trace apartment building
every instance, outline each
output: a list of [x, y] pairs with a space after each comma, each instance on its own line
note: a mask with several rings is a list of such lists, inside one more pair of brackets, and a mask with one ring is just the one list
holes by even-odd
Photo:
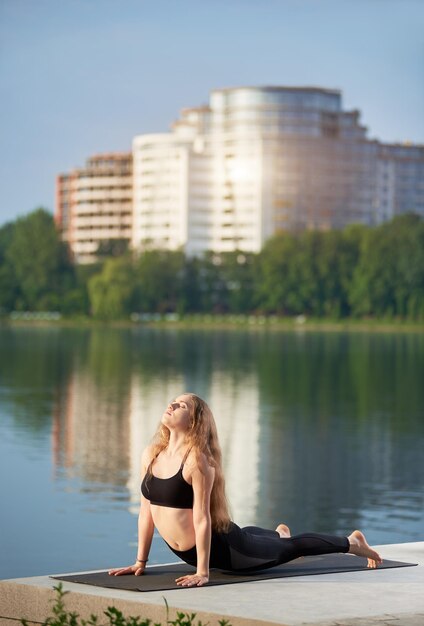
[[424, 215], [424, 145], [388, 144], [369, 139], [358, 110], [343, 110], [341, 91], [314, 87], [271, 87], [226, 88], [212, 90], [208, 105], [183, 109], [168, 133], [137, 135], [133, 140], [132, 155], [99, 155], [88, 160], [86, 168], [58, 176], [56, 219], [78, 262], [92, 262], [103, 241], [123, 238], [136, 250], [155, 249], [183, 250], [190, 256], [199, 255], [208, 250], [216, 252], [234, 251], [259, 252], [268, 238], [279, 232], [294, 232], [306, 229], [340, 229], [352, 223], [375, 225], [409, 211]]
[[340, 91], [310, 87], [240, 87], [212, 90], [209, 106], [184, 109], [168, 134], [136, 136], [133, 145], [134, 167], [134, 220], [133, 247], [138, 248], [148, 245], [172, 249], [183, 248], [189, 254], [199, 254], [206, 250], [221, 252], [235, 250], [258, 252], [269, 237], [278, 232], [340, 228], [352, 223], [375, 225], [405, 211], [424, 212], [424, 193], [423, 186], [424, 148], [419, 146], [390, 146], [367, 138], [367, 128], [360, 123], [360, 111], [343, 111]]
[[196, 253], [209, 249], [210, 241], [204, 226], [213, 212], [213, 207], [210, 201], [213, 185], [211, 177], [210, 156], [205, 153], [204, 135], [207, 131], [208, 108], [203, 108], [183, 110], [182, 118], [173, 125], [173, 132], [160, 134], [148, 134], [135, 137], [133, 141], [133, 169], [134, 173], [133, 216], [133, 227], [132, 244], [134, 249], [162, 248], [174, 250], [182, 249]]
[[188, 217], [188, 178], [191, 142], [179, 137], [165, 134], [137, 136], [133, 142], [134, 184], [133, 198], [134, 202], [132, 244], [134, 249], [163, 248], [174, 250], [186, 245], [188, 235], [187, 229]]
[[420, 146], [408, 144], [380, 144], [378, 146], [378, 196], [376, 220], [380, 223], [390, 219], [394, 216], [410, 212], [414, 212], [424, 217], [424, 146]]
[[87, 161], [85, 167], [58, 176], [56, 187], [56, 210], [55, 217], [57, 225], [61, 232], [63, 240], [67, 241], [77, 263], [93, 263], [104, 249], [106, 253], [114, 241], [130, 245], [132, 229], [132, 196], [133, 192], [132, 169], [132, 153], [107, 153], [92, 156]]

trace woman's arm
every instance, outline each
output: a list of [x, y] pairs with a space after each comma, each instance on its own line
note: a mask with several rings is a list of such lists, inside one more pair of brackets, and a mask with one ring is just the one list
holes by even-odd
[[[140, 509], [138, 519], [138, 546], [136, 560], [134, 565], [122, 568], [114, 569], [109, 571], [109, 575], [118, 575], [131, 574], [140, 575], [144, 573], [149, 554], [154, 532], [154, 525], [151, 513], [150, 502], [141, 494]], [[150, 461], [150, 451], [148, 447], [143, 453], [142, 460], [142, 470], [141, 481], [143, 479]]]
[[142, 494], [141, 498], [140, 509], [138, 519], [138, 541], [137, 560], [143, 562], [144, 560], [144, 566], [148, 559], [154, 532], [154, 525], [150, 508], [150, 503]]
[[192, 484], [194, 493], [193, 512], [193, 521], [196, 539], [197, 563], [197, 570], [195, 575], [184, 576], [176, 579], [177, 584], [184, 586], [201, 586], [209, 581], [209, 565], [212, 528], [210, 510], [210, 497], [213, 485], [215, 474], [215, 470], [207, 462], [206, 457], [202, 456], [201, 466], [196, 468], [193, 472], [192, 477]]

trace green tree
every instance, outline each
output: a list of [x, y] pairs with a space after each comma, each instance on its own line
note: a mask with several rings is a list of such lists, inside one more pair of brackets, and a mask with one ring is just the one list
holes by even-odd
[[254, 271], [255, 255], [240, 251], [222, 253], [219, 257], [221, 262], [219, 266], [219, 275], [221, 280], [220, 291], [216, 298], [219, 305], [224, 312], [239, 313], [247, 312], [253, 309], [254, 303], [253, 299], [254, 293]]
[[19, 296], [19, 291], [14, 269], [8, 257], [7, 252], [13, 238], [13, 234], [15, 226], [14, 223], [6, 223], [0, 230], [0, 315], [12, 311]]
[[359, 225], [352, 225], [343, 231], [333, 230], [317, 234], [319, 244], [311, 260], [316, 269], [315, 273], [317, 282], [316, 300], [312, 309], [313, 313], [318, 316], [327, 316], [337, 318], [344, 317], [350, 314], [349, 291], [353, 273], [358, 261], [360, 242], [366, 227]]
[[353, 314], [357, 316], [396, 316], [420, 319], [424, 316], [424, 229], [423, 220], [417, 215], [409, 214], [395, 217], [392, 221], [367, 231], [361, 242], [359, 261], [354, 272], [349, 296]]
[[396, 230], [398, 240], [397, 245], [397, 273], [398, 279], [395, 285], [394, 297], [396, 304], [396, 313], [400, 316], [412, 319], [424, 319], [424, 220], [416, 214], [409, 214], [395, 218], [392, 228]]
[[368, 227], [360, 224], [353, 224], [346, 227], [341, 233], [342, 237], [340, 243], [340, 253], [338, 262], [339, 270], [341, 295], [340, 304], [340, 308], [342, 316], [351, 316], [351, 311], [350, 292], [354, 274], [359, 261], [363, 237], [364, 238], [368, 231]]
[[179, 302], [183, 301], [182, 289], [185, 264], [184, 254], [180, 251], [170, 251], [152, 250], [143, 252], [138, 258], [135, 263], [136, 282], [137, 286], [135, 300], [136, 310], [142, 312], [174, 312], [178, 310]]
[[348, 315], [350, 311], [349, 292], [353, 273], [358, 260], [360, 243], [364, 232], [364, 226], [351, 226], [343, 231], [308, 231], [298, 234], [281, 234], [274, 237], [267, 242], [257, 259], [255, 270], [255, 290], [257, 307], [263, 311], [289, 315], [306, 314], [317, 316], [325, 316], [340, 317]]
[[177, 312], [181, 315], [188, 313], [194, 313], [201, 310], [201, 301], [200, 278], [200, 259], [197, 257], [185, 257], [181, 271], [181, 289], [177, 304]]
[[268, 313], [289, 314], [305, 313], [305, 305], [306, 291], [309, 285], [309, 280], [302, 269], [307, 266], [304, 260], [306, 252], [299, 235], [280, 234], [268, 240], [259, 256], [255, 284], [256, 301], [258, 308]]
[[88, 281], [88, 289], [91, 311], [94, 317], [106, 320], [114, 320], [126, 317], [131, 313], [135, 289], [135, 278], [133, 262], [131, 256], [127, 255], [117, 258], [107, 259], [100, 273], [93, 275]]
[[82, 315], [90, 315], [90, 299], [88, 289], [88, 282], [92, 276], [101, 272], [102, 267], [102, 263], [91, 263], [89, 264], [76, 265], [74, 269], [74, 285], [64, 293], [61, 305], [61, 310], [64, 314], [69, 316]]
[[226, 310], [227, 294], [227, 287], [223, 277], [222, 266], [222, 255], [210, 252], [206, 252], [198, 261], [198, 286], [199, 290], [198, 311], [206, 313], [221, 313]]
[[69, 259], [67, 248], [60, 240], [51, 214], [43, 208], [39, 208], [26, 216], [18, 219], [14, 224], [11, 241], [5, 253], [6, 259], [11, 265], [19, 290], [19, 297], [15, 304], [16, 308], [34, 310], [60, 310], [61, 304], [61, 297], [73, 283], [73, 269]]

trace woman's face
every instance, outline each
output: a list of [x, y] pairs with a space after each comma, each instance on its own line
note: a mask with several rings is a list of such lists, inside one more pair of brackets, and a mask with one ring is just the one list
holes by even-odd
[[167, 408], [162, 416], [162, 423], [171, 429], [188, 430], [190, 423], [193, 406], [193, 402], [189, 395], [181, 395], [168, 404]]

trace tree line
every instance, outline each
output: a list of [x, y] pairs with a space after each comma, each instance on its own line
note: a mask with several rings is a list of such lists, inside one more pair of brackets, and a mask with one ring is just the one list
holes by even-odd
[[60, 240], [51, 213], [40, 208], [0, 228], [0, 314], [6, 316], [13, 311], [58, 311], [65, 316], [86, 316], [107, 320], [127, 319], [133, 313], [176, 313], [180, 315], [199, 313], [236, 314], [257, 314], [291, 316], [302, 315], [337, 319], [351, 317], [398, 318], [408, 320], [424, 320], [424, 220], [416, 214], [405, 214], [378, 226], [351, 225], [342, 230], [300, 232], [279, 234], [268, 240], [259, 254], [238, 251], [218, 254], [210, 252], [195, 258], [186, 257], [182, 251], [152, 250], [136, 253], [119, 246], [102, 246], [97, 264], [78, 265], [73, 262], [67, 245]]

